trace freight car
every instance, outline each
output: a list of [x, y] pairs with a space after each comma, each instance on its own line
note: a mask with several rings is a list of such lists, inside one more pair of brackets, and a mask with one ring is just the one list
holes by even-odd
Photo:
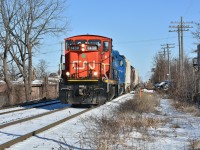
[[102, 104], [128, 91], [133, 90], [134, 86], [135, 70], [126, 59], [125, 56], [119, 54], [117, 50], [112, 50], [112, 39], [107, 37], [96, 35], [80, 35], [71, 37], [65, 39], [65, 62], [63, 63], [61, 79], [59, 89], [59, 97], [62, 102], [72, 104]]

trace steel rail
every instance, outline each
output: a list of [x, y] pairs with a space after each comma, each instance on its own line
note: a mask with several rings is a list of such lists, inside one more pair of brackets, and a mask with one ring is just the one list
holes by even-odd
[[29, 108], [24, 108], [16, 110], [13, 110], [5, 112], [0, 113], [0, 115], [2, 115], [14, 112], [22, 111], [32, 109], [41, 107], [55, 104], [60, 103], [62, 102], [55, 102], [53, 103], [49, 103], [41, 105], [36, 106]]
[[94, 108], [89, 108], [91, 109], [87, 109], [75, 114], [65, 118], [53, 123], [41, 128], [26, 134], [21, 136], [17, 138], [7, 142], [0, 145], [0, 150], [5, 150], [3, 149], [8, 148], [13, 145], [27, 139], [28, 138], [32, 137], [30, 136], [35, 136], [37, 134], [49, 129], [62, 123], [67, 121], [80, 115], [93, 109]]
[[40, 99], [41, 100], [30, 101], [23, 103], [10, 106], [0, 107], [0, 110], [4, 110], [17, 107], [19, 106], [23, 106], [21, 107], [26, 106], [30, 106], [36, 104], [41, 104], [39, 103], [43, 104], [41, 103], [46, 103], [54, 101], [59, 101], [55, 99], [42, 100]]
[[39, 114], [40, 115], [34, 115], [36, 116], [29, 117], [22, 119], [7, 123], [7, 124], [0, 125], [0, 129], [10, 126], [15, 124], [24, 122], [30, 120], [41, 117], [47, 115], [60, 111], [70, 108], [71, 107], [66, 107], [59, 109], [47, 112]]

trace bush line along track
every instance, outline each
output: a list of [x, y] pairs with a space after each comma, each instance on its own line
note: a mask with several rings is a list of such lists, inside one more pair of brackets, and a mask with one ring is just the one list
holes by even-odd
[[[60, 103], [62, 102], [57, 102], [59, 101], [55, 102], [54, 102], [40, 105], [29, 108], [25, 108], [14, 110], [4, 112], [0, 113], [0, 115], [8, 114], [9, 113], [21, 111], [31, 109], [37, 108], [41, 107], [55, 104]], [[35, 105], [35, 104], [34, 103], [34, 105]]]
[[30, 132], [26, 134], [12, 140], [7, 142], [0, 145], [0, 150], [4, 150], [4, 149], [9, 147], [15, 144], [27, 139], [28, 138], [49, 129], [62, 123], [78, 116], [95, 108], [89, 108], [91, 109], [87, 109], [82, 111], [70, 116], [65, 118], [53, 123], [48, 125], [36, 130]]

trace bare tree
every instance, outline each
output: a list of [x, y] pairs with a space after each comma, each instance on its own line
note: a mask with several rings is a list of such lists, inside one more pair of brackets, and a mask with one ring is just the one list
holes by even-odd
[[46, 61], [42, 59], [40, 60], [39, 61], [39, 62], [37, 66], [37, 70], [36, 68], [37, 72], [37, 78], [41, 79], [45, 77], [46, 75], [47, 77], [47, 70], [48, 66]]
[[153, 82], [160, 82], [164, 80], [165, 80], [166, 74], [167, 73], [166, 70], [166, 61], [163, 56], [158, 53], [158, 54], [155, 55], [154, 59], [154, 63], [153, 65], [155, 66], [151, 79]]
[[8, 63], [7, 65], [8, 59], [8, 54], [10, 49], [12, 48], [13, 44], [13, 38], [10, 34], [10, 29], [16, 28], [15, 27], [15, 23], [13, 20], [15, 19], [13, 19], [16, 14], [15, 15], [16, 9], [16, 3], [12, 3], [12, 6], [10, 2], [11, 1], [8, 1], [0, 0], [0, 30], [1, 28], [0, 37], [0, 44], [2, 51], [3, 69], [3, 73], [4, 79], [7, 85], [8, 97], [9, 100], [12, 101], [11, 97], [12, 89], [12, 85], [10, 81], [10, 79], [8, 73]]
[[[66, 31], [67, 25], [67, 21], [63, 18], [61, 18], [64, 5], [64, 0], [50, 0], [52, 1], [46, 0], [0, 0], [1, 12], [0, 10], [2, 22], [0, 22], [0, 27], [2, 31], [5, 31], [4, 35], [1, 35], [1, 43], [0, 43], [3, 48], [4, 54], [4, 72], [8, 71], [7, 70], [7, 64], [8, 53], [10, 54], [12, 59], [14, 60], [17, 65], [19, 70], [23, 77], [24, 81], [26, 97], [29, 101], [31, 93], [32, 71], [32, 57], [34, 49], [40, 44], [41, 38], [44, 38], [46, 34], [56, 35], [56, 33], [60, 33]], [[9, 85], [9, 80], [5, 72], [5, 80]]]
[[11, 63], [8, 65], [9, 69], [9, 74], [11, 81], [16, 81], [20, 76], [19, 70], [18, 69], [16, 65], [17, 64]]
[[194, 32], [192, 32], [194, 38], [198, 40], [199, 42], [200, 40], [200, 23], [198, 22], [195, 23], [196, 29]]
[[3, 56], [0, 52], [0, 80], [3, 80], [3, 58], [2, 60]]
[[[169, 92], [170, 96], [175, 100], [183, 102], [190, 103], [193, 101], [193, 97], [195, 92], [195, 78], [194, 71], [192, 66], [192, 62], [186, 57], [184, 61], [184, 68], [183, 73], [182, 73], [178, 71], [177, 72], [173, 71], [174, 72], [172, 77], [173, 83], [171, 88]], [[177, 67], [172, 67], [175, 68]]]

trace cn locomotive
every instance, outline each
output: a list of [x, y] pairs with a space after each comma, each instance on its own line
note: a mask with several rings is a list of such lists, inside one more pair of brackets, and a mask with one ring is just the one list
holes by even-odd
[[70, 37], [65, 39], [65, 61], [62, 65], [62, 72], [60, 84], [59, 89], [59, 97], [62, 102], [76, 105], [77, 104], [93, 104], [97, 105], [102, 104], [126, 92], [132, 91], [138, 82], [138, 76], [136, 72], [134, 67], [130, 65], [130, 63], [125, 56], [119, 54], [117, 50], [112, 50], [112, 39], [107, 37], [96, 35], [90, 35], [81, 35]]

